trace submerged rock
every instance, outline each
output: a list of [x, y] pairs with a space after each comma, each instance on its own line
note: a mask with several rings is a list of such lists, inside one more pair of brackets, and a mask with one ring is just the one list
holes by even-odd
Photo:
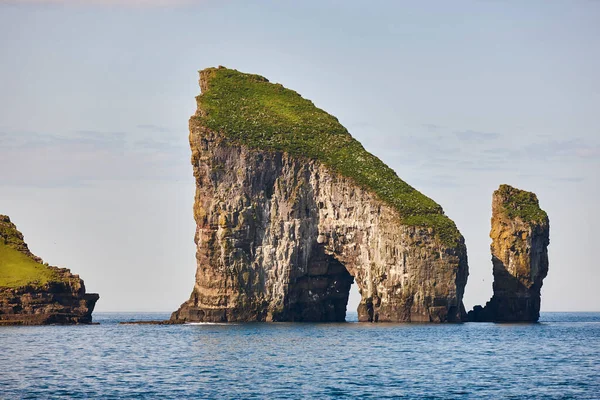
[[0, 325], [30, 325], [92, 323], [92, 312], [99, 295], [86, 293], [83, 280], [77, 275], [72, 275], [68, 269], [49, 266], [42, 263], [42, 259], [32, 254], [23, 239], [23, 235], [10, 220], [8, 216], [0, 215]]
[[195, 283], [191, 296], [170, 318], [175, 322], [204, 321], [344, 321], [350, 286], [356, 281], [361, 297], [358, 313], [359, 321], [460, 321], [465, 315], [462, 299], [468, 273], [466, 248], [461, 234], [439, 205], [398, 178], [394, 171], [364, 149], [336, 119], [296, 93], [257, 75], [250, 75], [220, 67], [201, 71], [197, 113], [190, 118], [190, 141], [196, 188], [194, 215], [196, 221], [197, 267]]
[[502, 185], [493, 193], [491, 228], [490, 236], [492, 240], [491, 247], [494, 279], [493, 288], [494, 295], [485, 307], [477, 306], [468, 314], [468, 321], [519, 322], [536, 322], [539, 318], [541, 297], [540, 293], [543, 281], [548, 272], [549, 219], [546, 213], [539, 206], [537, 196], [533, 193], [517, 189], [508, 185]]

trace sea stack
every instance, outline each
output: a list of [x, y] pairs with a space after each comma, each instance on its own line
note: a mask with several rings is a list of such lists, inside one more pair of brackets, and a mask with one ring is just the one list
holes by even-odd
[[360, 321], [401, 321], [446, 322], [461, 321], [465, 316], [462, 298], [468, 274], [467, 255], [463, 237], [438, 204], [403, 181], [379, 159], [366, 151], [335, 118], [294, 92], [259, 76], [219, 67], [200, 71], [201, 95], [197, 97], [197, 113], [190, 118], [190, 141], [196, 189], [194, 211], [196, 224], [197, 270], [192, 296], [170, 317], [173, 322], [208, 321], [344, 321], [351, 283], [356, 282], [361, 296], [358, 315]]
[[468, 314], [469, 321], [504, 322], [538, 322], [539, 316], [543, 280], [548, 274], [549, 220], [547, 214], [540, 208], [537, 196], [533, 193], [517, 189], [508, 185], [502, 185], [493, 193], [491, 228], [490, 236], [492, 240], [491, 247], [494, 279], [493, 286], [493, 296], [485, 307], [477, 306]]
[[92, 312], [99, 295], [86, 293], [83, 280], [77, 275], [72, 275], [68, 269], [49, 266], [43, 263], [42, 259], [32, 254], [25, 242], [22, 234], [11, 221], [8, 216], [0, 215], [0, 325], [33, 325], [56, 324], [84, 324], [92, 322]]

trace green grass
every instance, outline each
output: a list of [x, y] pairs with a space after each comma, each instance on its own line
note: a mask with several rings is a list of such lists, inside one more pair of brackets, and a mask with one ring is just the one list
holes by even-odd
[[57, 274], [52, 270], [43, 264], [38, 263], [19, 251], [0, 242], [0, 287], [18, 287], [33, 284], [42, 285], [51, 281], [56, 281], [60, 280]]
[[299, 94], [280, 85], [270, 83], [265, 78], [220, 67], [200, 71], [208, 87], [197, 98], [199, 111], [192, 119], [192, 123], [207, 127], [233, 141], [256, 149], [287, 152], [293, 155], [318, 160], [333, 170], [352, 179], [361, 186], [373, 192], [382, 200], [397, 209], [405, 225], [431, 227], [445, 245], [454, 246], [461, 236], [453, 221], [444, 215], [441, 206], [399, 178], [396, 173], [354, 139], [335, 117], [318, 108], [309, 100], [302, 98]]
[[537, 196], [533, 193], [518, 189], [511, 186], [503, 184], [499, 188], [497, 192], [503, 197], [503, 207], [506, 214], [511, 218], [519, 218], [525, 222], [542, 222], [548, 219], [547, 213], [539, 207], [539, 202]]

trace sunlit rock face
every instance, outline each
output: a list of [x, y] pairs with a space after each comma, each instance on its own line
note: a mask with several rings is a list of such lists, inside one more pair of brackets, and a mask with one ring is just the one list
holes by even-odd
[[507, 185], [502, 185], [493, 193], [491, 229], [490, 236], [492, 240], [491, 248], [494, 280], [493, 287], [494, 295], [485, 307], [477, 306], [468, 315], [470, 321], [518, 322], [538, 322], [541, 300], [541, 288], [548, 271], [549, 222], [547, 214], [541, 209], [536, 195]]
[[[208, 321], [344, 321], [350, 287], [354, 280], [362, 297], [357, 311], [360, 321], [413, 321], [436, 322], [460, 321], [465, 315], [462, 299], [468, 273], [466, 250], [463, 238], [450, 221], [453, 236], [440, 237], [439, 227], [405, 223], [405, 215], [365, 184], [358, 184], [356, 178], [343, 173], [317, 158], [304, 156], [285, 149], [262, 148], [239, 139], [233, 140], [225, 131], [217, 131], [204, 120], [209, 117], [200, 100], [197, 113], [190, 121], [190, 140], [196, 188], [194, 214], [196, 222], [197, 268], [195, 283], [191, 296], [171, 317], [173, 322]], [[212, 74], [202, 71], [200, 81], [203, 93], [210, 92]], [[432, 213], [437, 217], [447, 219], [437, 207]]]

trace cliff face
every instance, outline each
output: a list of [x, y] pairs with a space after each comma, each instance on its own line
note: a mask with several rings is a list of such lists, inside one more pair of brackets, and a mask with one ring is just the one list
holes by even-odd
[[484, 308], [477, 306], [469, 314], [469, 321], [520, 322], [537, 322], [539, 317], [542, 283], [548, 272], [549, 221], [546, 213], [540, 209], [537, 197], [534, 193], [523, 191], [507, 185], [502, 185], [493, 193], [491, 229], [490, 236], [492, 240], [491, 248], [494, 280], [493, 287], [494, 295]]
[[23, 235], [17, 229], [7, 216], [0, 215], [0, 325], [28, 325], [88, 323], [92, 322], [92, 312], [96, 302], [99, 298], [98, 294], [86, 294], [83, 280], [77, 275], [72, 275], [68, 269], [53, 267], [42, 264], [42, 260], [31, 253], [23, 239]]
[[[171, 317], [174, 322], [197, 321], [344, 321], [350, 285], [355, 281], [362, 296], [358, 311], [360, 321], [460, 321], [464, 314], [462, 299], [468, 273], [466, 250], [462, 236], [438, 205], [403, 182], [377, 159], [362, 148], [335, 119], [296, 94], [257, 76], [224, 69], [210, 69], [201, 72], [200, 83], [203, 93], [198, 99], [198, 112], [190, 119], [190, 140], [196, 188], [194, 211], [196, 223], [197, 264], [196, 282], [190, 298]], [[328, 123], [327, 130], [297, 128], [315, 120]], [[250, 101], [263, 120], [256, 122], [255, 115], [243, 116]], [[242, 87], [241, 104], [231, 100], [232, 92]], [[250, 98], [265, 93], [272, 97]], [[226, 121], [221, 125], [215, 124], [219, 117]], [[248, 124], [235, 120], [241, 115]], [[256, 128], [265, 118], [270, 122]], [[331, 142], [343, 140], [341, 147]], [[385, 176], [386, 182], [375, 181]], [[217, 108], [211, 100], [219, 100]], [[357, 167], [347, 168], [349, 162]]]

